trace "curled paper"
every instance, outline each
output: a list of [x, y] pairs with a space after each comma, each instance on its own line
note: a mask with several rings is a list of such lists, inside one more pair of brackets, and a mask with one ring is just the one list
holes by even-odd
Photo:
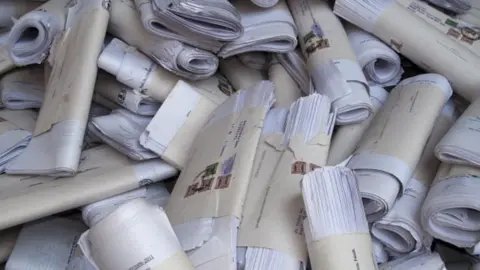
[[310, 94], [314, 92], [313, 86], [310, 75], [309, 71], [307, 70], [307, 66], [305, 60], [303, 56], [298, 49], [294, 51], [281, 54], [273, 54], [273, 58], [277, 60], [285, 69], [295, 81], [300, 89], [304, 94]]
[[141, 21], [141, 16], [135, 5], [134, 0], [119, 0], [111, 2], [111, 16], [109, 24], [109, 32], [130, 45], [135, 47], [150, 57], [165, 69], [179, 76], [187, 79], [196, 80], [208, 78], [216, 72], [218, 65], [218, 60], [216, 56], [209, 52], [199, 49], [193, 47], [176, 40], [162, 38], [149, 33], [144, 27]]
[[220, 64], [219, 68], [221, 73], [227, 78], [232, 85], [234, 89], [238, 90], [250, 87], [265, 79], [264, 74], [259, 70], [246, 67], [237, 57], [233, 56], [225, 59], [220, 60]]
[[147, 184], [164, 180], [177, 175], [177, 170], [160, 160], [151, 160], [143, 162], [134, 162], [113, 149], [105, 145], [101, 145], [83, 151], [78, 172], [75, 176], [61, 179], [43, 176], [24, 176], [0, 175], [0, 209], [3, 213], [0, 217], [0, 229], [7, 228], [47, 216], [76, 208], [132, 190]]
[[379, 85], [384, 87], [397, 85], [400, 80], [404, 69], [401, 66], [401, 61], [399, 55], [392, 49], [371, 34], [360, 29], [355, 26], [348, 24], [346, 27], [346, 31], [350, 42], [351, 42], [359, 63], [370, 85]]
[[35, 108], [40, 108], [43, 102], [43, 97], [45, 93], [45, 83], [43, 66], [39, 65], [14, 70], [4, 75], [0, 81], [1, 100], [6, 108], [15, 110]]
[[[480, 68], [480, 57], [467, 48], [463, 46], [408, 10], [395, 0], [339, 0], [335, 2], [334, 12], [342, 18], [373, 34], [397, 51], [425, 70], [441, 74], [449, 80], [456, 92], [471, 102], [480, 94], [478, 86], [480, 82], [480, 77], [474, 72]], [[401, 24], [393, 18], [401, 18]], [[452, 66], [457, 67], [452, 70]]]
[[92, 227], [82, 235], [79, 241], [79, 245], [87, 258], [97, 269], [107, 270], [122, 269], [134, 269], [140, 267], [163, 270], [171, 269], [186, 270], [191, 270], [195, 269], [184, 252], [163, 209], [158, 206], [150, 204], [144, 199], [139, 198], [130, 201], [122, 205], [104, 219]]
[[435, 146], [456, 120], [453, 102], [449, 100], [437, 119], [435, 125], [423, 151], [422, 155], [415, 169], [413, 176], [408, 185], [403, 196], [398, 199], [391, 210], [381, 219], [373, 223], [372, 234], [383, 243], [391, 254], [397, 256], [404, 256], [410, 253], [415, 253], [429, 251], [433, 238], [425, 232], [421, 225], [420, 216], [421, 207], [440, 164], [433, 152]]
[[446, 78], [437, 74], [424, 74], [404, 80], [391, 91], [384, 105], [378, 112], [369, 128], [362, 138], [347, 166], [356, 171], [368, 221], [372, 222], [379, 219], [389, 212], [398, 196], [401, 196], [407, 187], [434, 125], [436, 119], [445, 104], [452, 94], [452, 90]]
[[333, 108], [337, 111], [337, 125], [344, 125], [358, 123], [367, 119], [372, 114], [373, 109], [368, 96], [369, 86], [354, 53], [340, 19], [334, 15], [326, 0], [317, 1], [307, 0], [289, 0], [289, 5], [298, 27], [300, 44], [304, 55], [307, 60], [307, 66], [312, 78], [316, 91], [331, 98]]
[[420, 254], [414, 254], [395, 260], [379, 265], [379, 270], [401, 270], [405, 269], [426, 270], [447, 270], [444, 263], [442, 259], [438, 253], [424, 253]]
[[302, 93], [294, 79], [290, 75], [284, 67], [275, 59], [270, 60], [270, 66], [268, 74], [269, 76], [269, 80], [275, 84], [275, 95], [276, 99], [275, 102], [274, 107], [279, 108], [290, 108], [291, 104], [301, 97]]
[[313, 270], [327, 269], [336, 270], [376, 269], [376, 263], [373, 256], [372, 243], [368, 225], [362, 203], [356, 177], [353, 171], [344, 167], [325, 167], [306, 174], [303, 178], [301, 186], [306, 215], [304, 222], [305, 230], [305, 238], [307, 243], [309, 256]]
[[40, 64], [47, 57], [55, 37], [61, 34], [65, 27], [70, 1], [66, 0], [50, 0], [34, 10], [27, 13], [19, 18], [11, 29], [7, 45], [11, 59], [17, 66], [21, 66], [33, 64]]
[[270, 8], [266, 9], [261, 8], [253, 4], [249, 1], [240, 0], [233, 3], [235, 7], [240, 13], [241, 19], [241, 23], [244, 29], [243, 35], [237, 39], [229, 42], [219, 51], [218, 56], [223, 58], [227, 58], [236, 55], [248, 52], [257, 51], [284, 53], [293, 51], [297, 45], [297, 35], [295, 23], [285, 0], [280, 0], [277, 4]]

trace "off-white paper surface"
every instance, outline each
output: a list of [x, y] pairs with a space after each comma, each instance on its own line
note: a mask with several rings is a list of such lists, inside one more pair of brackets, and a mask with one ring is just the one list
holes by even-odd
[[219, 70], [229, 81], [236, 90], [239, 90], [250, 87], [263, 80], [267, 77], [259, 70], [254, 69], [246, 67], [237, 57], [233, 56], [225, 59], [220, 60]]
[[43, 96], [45, 92], [45, 83], [43, 66], [39, 65], [34, 65], [29, 67], [14, 70], [4, 75], [0, 82], [0, 89], [2, 102], [7, 109], [19, 109], [40, 108], [43, 101]]
[[0, 218], [0, 230], [43, 217], [78, 207], [125, 192], [146, 184], [163, 180], [173, 176], [178, 172], [174, 168], [159, 160], [153, 160], [145, 162], [134, 162], [108, 146], [103, 145], [89, 149], [83, 152], [77, 176], [61, 179], [42, 176], [22, 176], [0, 175], [1, 190], [0, 195], [0, 207], [3, 214]]
[[448, 81], [443, 76], [436, 74], [425, 74], [403, 80], [389, 95], [386, 102], [376, 115], [370, 127], [364, 135], [347, 166], [355, 170], [359, 179], [359, 185], [364, 201], [365, 210], [370, 221], [374, 221], [385, 215], [391, 208], [397, 197], [401, 195], [406, 188], [420, 157], [437, 118], [446, 102], [452, 94], [452, 90]]
[[1, 75], [7, 72], [15, 67], [15, 65], [8, 51], [7, 44], [7, 43], [9, 32], [4, 32], [6, 33], [0, 33], [0, 75]]
[[[478, 88], [480, 77], [476, 76], [474, 71], [480, 68], [480, 57], [467, 48], [461, 45], [416, 15], [405, 8], [395, 0], [377, 1], [370, 1], [364, 0], [356, 1], [340, 0], [335, 3], [335, 13], [342, 18], [373, 34], [397, 51], [425, 70], [441, 74], [449, 80], [456, 92], [470, 101], [474, 100], [480, 92]], [[399, 21], [393, 18], [401, 18], [401, 24]], [[455, 69], [449, 68], [453, 66], [457, 67]]]
[[4, 263], [4, 261], [5, 263], [13, 250], [17, 240], [19, 232], [20, 232], [21, 228], [19, 225], [18, 227], [14, 227], [0, 231], [0, 262]]
[[364, 121], [372, 114], [373, 109], [368, 96], [369, 86], [354, 53], [340, 19], [336, 17], [326, 1], [303, 0], [299, 1], [290, 0], [289, 5], [299, 30], [299, 39], [302, 51], [307, 61], [307, 66], [312, 78], [316, 91], [329, 97], [332, 102], [332, 106], [337, 110], [337, 124], [341, 125], [352, 124]]
[[[45, 99], [40, 111], [33, 137], [31, 142], [22, 154], [9, 167], [8, 171], [12, 174], [71, 175], [77, 171], [80, 156], [81, 148], [97, 73], [97, 61], [103, 42], [108, 24], [109, 12], [103, 4], [103, 0], [95, 0], [87, 2], [80, 2], [72, 7], [73, 11], [69, 14], [70, 26], [54, 46], [52, 58], [53, 68], [46, 87]], [[79, 39], [86, 42], [78, 42]], [[81, 65], [78, 64], [81, 58]]]
[[276, 99], [274, 107], [279, 108], [289, 108], [292, 104], [296, 100], [301, 97], [302, 93], [299, 87], [294, 79], [290, 75], [281, 63], [275, 59], [271, 59], [269, 66], [270, 66], [268, 72], [269, 78], [275, 85], [275, 93]]
[[4, 0], [0, 3], [2, 4], [2, 9], [0, 12], [0, 32], [6, 29], [10, 29], [14, 23], [13, 19], [17, 19], [21, 16], [30, 11], [36, 8], [43, 3], [38, 1], [20, 0]]
[[407, 256], [396, 260], [391, 261], [387, 263], [379, 265], [379, 270], [398, 270], [407, 269], [430, 270], [447, 270], [444, 263], [442, 259], [438, 253], [424, 253], [420, 254], [412, 254], [411, 256]]
[[297, 49], [294, 51], [281, 54], [273, 54], [273, 58], [279, 61], [280, 63], [290, 75], [296, 82], [301, 91], [305, 94], [310, 94], [314, 91], [310, 73], [307, 69], [307, 66], [304, 58], [300, 50]]

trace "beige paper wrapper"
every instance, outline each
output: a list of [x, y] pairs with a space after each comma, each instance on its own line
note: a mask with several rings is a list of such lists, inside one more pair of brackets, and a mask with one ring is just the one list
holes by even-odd
[[366, 233], [353, 233], [351, 234], [347, 234], [327, 237], [312, 243], [308, 243], [308, 251], [311, 264], [313, 270], [321, 270], [325, 269], [334, 270], [374, 270], [378, 269], [376, 263], [373, 253], [370, 234]]
[[0, 263], [6, 262], [8, 258], [13, 250], [19, 233], [21, 229], [20, 225], [19, 227], [15, 227], [0, 231]]
[[246, 67], [236, 56], [220, 60], [219, 69], [224, 76], [228, 79], [234, 88], [234, 89], [239, 90], [249, 87], [265, 79], [265, 77], [260, 70], [258, 70]]
[[[399, 4], [394, 3], [388, 8], [387, 8], [376, 22], [372, 32], [395, 50], [407, 57], [419, 66], [430, 72], [438, 73], [448, 78], [456, 92], [468, 100], [473, 101], [480, 93], [478, 85], [480, 85], [480, 78], [475, 71], [480, 69], [480, 57], [455, 41], [429, 26], [427, 22], [416, 16]], [[403, 27], [398, 27], [399, 21], [391, 18], [402, 18], [401, 23]]]
[[36, 120], [37, 116], [37, 113], [31, 110], [0, 110], [0, 134], [3, 134], [9, 131], [21, 129], [22, 130], [26, 130], [31, 132], [35, 127]]
[[[282, 154], [279, 161], [277, 157], [283, 138], [279, 137], [270, 137], [266, 139], [265, 149], [270, 159], [262, 161], [257, 160], [255, 168], [270, 166], [275, 168], [270, 178], [266, 169], [266, 175], [261, 174], [252, 178], [244, 209], [242, 222], [240, 226], [237, 246], [260, 247], [278, 250], [306, 263], [307, 257], [307, 252], [303, 230], [303, 221], [306, 216], [300, 187], [300, 182], [304, 174], [318, 167], [325, 165], [331, 137], [322, 133], [305, 144], [302, 134], [292, 137], [288, 147]], [[273, 163], [278, 160], [278, 164]]]
[[15, 65], [9, 54], [8, 50], [5, 45], [0, 44], [0, 75], [1, 75], [7, 72], [15, 67]]
[[[166, 208], [167, 215], [173, 225], [181, 224], [195, 219], [228, 216], [234, 216], [240, 219], [242, 215], [242, 208], [246, 195], [256, 151], [262, 128], [258, 123], [266, 116], [266, 108], [250, 108], [213, 122], [198, 134], [194, 144], [188, 164], [179, 177]], [[232, 136], [227, 134], [237, 134]]]
[[181, 251], [172, 256], [163, 262], [162, 264], [152, 267], [151, 270], [170, 270], [174, 269], [189, 270], [193, 270], [195, 269], [189, 259], [185, 252]]
[[269, 78], [275, 85], [275, 95], [276, 99], [274, 107], [279, 108], [289, 108], [297, 99], [301, 97], [301, 91], [297, 84], [281, 64], [277, 61], [271, 61], [269, 69]]

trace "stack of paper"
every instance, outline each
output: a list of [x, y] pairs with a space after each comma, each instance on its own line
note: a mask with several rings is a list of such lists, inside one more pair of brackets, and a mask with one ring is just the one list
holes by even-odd
[[289, 108], [294, 101], [301, 97], [302, 93], [294, 79], [290, 75], [281, 63], [276, 59], [274, 58], [270, 60], [268, 75], [270, 80], [275, 84], [275, 93], [276, 99], [274, 107], [279, 108]]
[[142, 14], [142, 20], [145, 27], [151, 33], [167, 39], [172, 39], [177, 40], [189, 45], [217, 53], [226, 42], [232, 41], [242, 36], [243, 32], [243, 27], [240, 21], [240, 14], [230, 2], [226, 0], [202, 0], [198, 1], [186, 0], [175, 1], [151, 0], [134, 0], [138, 9]]
[[367, 119], [372, 114], [373, 109], [368, 96], [369, 86], [354, 53], [340, 19], [335, 16], [325, 0], [314, 1], [310, 0], [290, 0], [289, 5], [299, 30], [300, 44], [307, 61], [308, 69], [311, 74], [316, 91], [331, 98], [333, 108], [337, 111], [337, 124], [342, 125], [358, 123]]
[[373, 256], [372, 243], [368, 225], [362, 203], [356, 177], [353, 171], [344, 167], [328, 167], [318, 169], [305, 175], [301, 185], [303, 198], [305, 205], [306, 219], [304, 220], [305, 234], [311, 264], [313, 270], [327, 269], [331, 270], [358, 269], [376, 269], [376, 263]]
[[250, 88], [243, 89], [230, 97], [211, 113], [208, 121], [197, 135], [191, 151], [189, 161], [178, 179], [166, 208], [175, 230], [184, 249], [188, 251], [189, 257], [196, 269], [219, 269], [232, 270], [236, 269], [237, 226], [242, 214], [242, 207], [244, 203], [251, 175], [256, 151], [262, 131], [262, 126], [268, 110], [274, 103], [274, 87], [271, 82], [263, 81]]
[[130, 45], [135, 47], [150, 57], [165, 69], [183, 78], [194, 80], [204, 79], [213, 75], [217, 69], [218, 65], [218, 58], [213, 54], [204, 50], [192, 47], [177, 40], [167, 39], [152, 34], [145, 29], [141, 19], [140, 11], [135, 6], [134, 0], [119, 0], [111, 2], [111, 17], [109, 23], [109, 32]]
[[139, 198], [128, 202], [122, 205], [104, 219], [93, 226], [80, 237], [79, 244], [87, 259], [98, 269], [138, 269], [142, 268], [147, 269], [162, 269], [191, 270], [195, 269], [184, 252], [163, 209], [158, 206], [150, 204], [144, 199]]
[[240, 14], [241, 18], [241, 24], [244, 30], [243, 35], [239, 38], [228, 43], [222, 48], [218, 54], [219, 57], [225, 58], [247, 52], [256, 51], [263, 51], [281, 53], [293, 51], [297, 45], [297, 35], [295, 23], [285, 0], [280, 0], [277, 4], [270, 8], [266, 9], [257, 6], [249, 1], [239, 0], [234, 0], [233, 4]]
[[412, 177], [404, 193], [395, 203], [392, 209], [384, 217], [373, 224], [372, 234], [384, 244], [390, 253], [397, 256], [402, 256], [411, 253], [422, 252], [430, 250], [430, 246], [433, 239], [423, 230], [420, 220], [420, 215], [421, 207], [440, 164], [433, 152], [435, 146], [448, 130], [456, 119], [455, 114], [455, 109], [452, 101], [448, 101], [446, 105], [437, 119], [433, 130], [428, 140]]
[[305, 212], [299, 187], [303, 174], [321, 166], [325, 165], [335, 117], [331, 110], [329, 98], [318, 94], [313, 94], [307, 97], [301, 98], [291, 106], [286, 124], [284, 136], [278, 136], [282, 133], [265, 134], [264, 140], [266, 144], [257, 154], [254, 168], [256, 173], [251, 180], [244, 207], [242, 220], [239, 230], [238, 245], [247, 247], [245, 257], [245, 270], [266, 269], [277, 269], [292, 270], [305, 269], [307, 262], [307, 252], [303, 232], [303, 220]]
[[388, 262], [379, 266], [379, 270], [404, 270], [408, 269], [423, 270], [447, 270], [441, 258], [438, 253], [425, 253], [421, 254], [412, 254], [412, 255]]
[[43, 98], [45, 91], [45, 82], [43, 65], [35, 65], [29, 67], [15, 70], [3, 76], [0, 82], [1, 100], [5, 107], [9, 109], [14, 109], [18, 110], [21, 109], [40, 108], [43, 102]]
[[347, 23], [346, 23], [346, 32], [356, 54], [358, 61], [364, 72], [370, 85], [379, 85], [385, 87], [390, 86], [394, 86], [400, 82], [403, 71], [399, 55], [392, 49], [371, 34], [362, 30], [357, 27]]
[[307, 66], [304, 58], [299, 50], [294, 51], [285, 53], [281, 53], [273, 54], [273, 58], [279, 61], [279, 62], [295, 81], [302, 92], [306, 94], [310, 94], [314, 92], [313, 86], [309, 71], [307, 70]]
[[371, 125], [363, 137], [347, 166], [356, 171], [359, 181], [360, 190], [362, 195], [367, 216], [370, 222], [380, 219], [390, 211], [397, 197], [403, 194], [407, 187], [437, 118], [445, 104], [452, 94], [452, 90], [446, 78], [437, 74], [423, 74], [403, 80], [389, 95], [386, 102], [375, 117]]

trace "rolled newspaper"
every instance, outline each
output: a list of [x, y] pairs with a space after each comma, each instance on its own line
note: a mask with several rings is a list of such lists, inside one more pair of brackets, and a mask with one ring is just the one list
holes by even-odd
[[261, 135], [263, 123], [268, 111], [274, 102], [274, 85], [268, 81], [262, 81], [254, 86], [237, 92], [215, 109], [201, 131], [197, 134], [187, 166], [183, 170], [174, 188], [166, 208], [167, 213], [173, 224], [175, 231], [194, 266], [203, 269], [219, 269], [232, 270], [236, 269], [237, 226], [242, 214], [242, 207], [244, 203], [253, 167], [255, 154]]
[[425, 74], [403, 80], [389, 95], [386, 102], [376, 115], [371, 125], [363, 137], [347, 166], [356, 171], [367, 217], [370, 222], [378, 220], [390, 211], [397, 197], [401, 196], [409, 184], [410, 180], [438, 116], [445, 104], [452, 94], [452, 90], [446, 78], [437, 74]]
[[295, 23], [285, 0], [280, 0], [277, 4], [270, 8], [266, 9], [261, 8], [248, 1], [241, 0], [233, 3], [235, 7], [240, 13], [242, 26], [244, 31], [242, 36], [226, 44], [218, 53], [218, 57], [226, 58], [247, 52], [260, 51], [282, 53], [293, 51], [297, 45], [297, 33]]
[[[480, 57], [465, 47], [461, 45], [425, 21], [409, 11], [395, 0], [340, 0], [335, 2], [334, 12], [342, 18], [373, 34], [397, 51], [425, 70], [441, 74], [450, 80], [456, 92], [472, 102], [480, 93], [478, 86], [480, 82], [480, 77], [475, 75], [474, 71], [480, 69]], [[402, 18], [402, 24], [392, 18]], [[451, 70], [451, 66], [458, 67]]]
[[271, 80], [275, 85], [275, 95], [276, 99], [275, 102], [274, 107], [279, 108], [289, 108], [296, 100], [302, 96], [302, 93], [294, 79], [290, 75], [281, 63], [276, 59], [271, 59], [268, 73], [270, 82]]
[[444, 263], [442, 259], [438, 253], [426, 253], [418, 254], [411, 254], [413, 255], [403, 257], [399, 259], [395, 260], [379, 265], [378, 270], [402, 270], [406, 269], [425, 270], [447, 270]]
[[4, 0], [1, 2], [2, 8], [0, 12], [0, 32], [5, 29], [10, 29], [14, 23], [14, 19], [18, 18], [28, 12], [36, 8], [43, 3], [38, 1], [20, 0]]
[[11, 254], [15, 246], [19, 233], [21, 229], [21, 226], [16, 226], [18, 227], [14, 227], [0, 231], [0, 262], [2, 263], [6, 262], [8, 258]]
[[400, 81], [403, 73], [403, 69], [401, 66], [401, 61], [399, 56], [395, 51], [371, 34], [351, 24], [346, 23], [346, 30], [349, 40], [352, 45], [360, 65], [361, 66], [369, 84], [378, 85], [384, 87], [397, 85]]
[[[67, 19], [71, 4], [69, 0], [51, 0], [20, 17], [14, 24], [9, 35], [7, 46], [10, 56], [16, 66], [21, 66], [41, 63], [47, 56], [56, 36], [61, 35], [66, 26]], [[70, 13], [68, 16], [77, 16]]]
[[43, 102], [43, 97], [45, 93], [45, 83], [43, 66], [39, 65], [35, 65], [33, 66], [14, 70], [4, 75], [0, 81], [1, 100], [5, 107], [9, 109], [17, 110], [35, 108], [40, 108]]
[[461, 165], [451, 165], [442, 163], [425, 200], [422, 207], [421, 214], [421, 220], [423, 228], [433, 237], [462, 248], [472, 248], [480, 242], [480, 230], [477, 224], [477, 215], [480, 209], [477, 203], [477, 198], [478, 179], [480, 176], [480, 169]]
[[256, 174], [252, 177], [244, 206], [241, 225], [239, 229], [238, 246], [247, 247], [245, 261], [245, 270], [252, 270], [261, 268], [266, 270], [271, 269], [297, 270], [306, 267], [308, 256], [304, 238], [302, 221], [305, 215], [305, 210], [298, 187], [304, 174], [326, 164], [331, 133], [333, 129], [335, 116], [331, 111], [330, 100], [325, 96], [316, 93], [309, 96], [298, 99], [290, 108], [284, 134], [272, 134], [264, 138], [264, 147], [263, 152], [258, 152], [254, 168]]
[[159, 269], [191, 270], [195, 269], [184, 252], [163, 209], [158, 206], [149, 203], [144, 199], [138, 198], [121, 205], [104, 219], [93, 226], [80, 237], [79, 245], [88, 260], [98, 269], [107, 270], [112, 269]]
[[266, 8], [270, 8], [277, 4], [279, 0], [251, 0], [251, 2], [260, 7]]
[[195, 48], [176, 40], [162, 38], [152, 34], [145, 29], [141, 20], [141, 15], [135, 6], [134, 0], [126, 0], [122, 1], [111, 1], [111, 15], [109, 25], [109, 32], [120, 39], [143, 52], [164, 68], [169, 71], [183, 78], [194, 80], [204, 79], [213, 75], [216, 71], [218, 67], [218, 58], [213, 54], [204, 50]]
[[471, 104], [458, 120], [435, 147], [435, 155], [444, 163], [476, 166], [480, 166], [480, 147], [474, 142], [478, 136], [480, 124], [480, 98]]
[[83, 150], [78, 173], [73, 177], [60, 179], [52, 177], [40, 176], [26, 176], [0, 175], [0, 209], [3, 213], [0, 217], [0, 229], [7, 228], [47, 216], [76, 208], [129, 191], [150, 183], [161, 181], [176, 175], [177, 170], [160, 160], [151, 160], [143, 162], [134, 162], [108, 146], [102, 145]]
[[111, 213], [115, 211], [118, 207], [127, 202], [139, 198], [143, 198], [150, 203], [162, 207], [166, 204], [170, 194], [163, 183], [153, 183], [140, 188], [117, 195], [112, 197], [89, 204], [81, 208], [83, 221], [87, 226], [92, 227], [105, 218]]
[[306, 218], [303, 222], [305, 227], [305, 238], [307, 243], [309, 256], [313, 270], [327, 269], [334, 270], [377, 269], [377, 267], [373, 254], [373, 247], [368, 225], [362, 203], [356, 177], [353, 171], [344, 167], [325, 167], [306, 174], [303, 178], [301, 185], [303, 200], [305, 204]]
[[[97, 61], [106, 33], [109, 16], [108, 5], [104, 5], [105, 1], [101, 0], [93, 0], [86, 2], [79, 2], [69, 9], [69, 16], [67, 29], [54, 46], [53, 53], [49, 62], [53, 62], [53, 68], [47, 84], [44, 101], [37, 121], [32, 140], [23, 153], [10, 164], [8, 170], [10, 174], [33, 174], [59, 176], [70, 176], [76, 173], [80, 159], [81, 147], [87, 123], [89, 109], [95, 84], [97, 72]], [[79, 59], [83, 60], [81, 65], [78, 64]], [[90, 27], [94, 22], [97, 27]], [[79, 43], [78, 39], [86, 41]]]
[[468, 11], [468, 10], [472, 8], [472, 0], [426, 0], [429, 2], [433, 4], [438, 6], [456, 13], [464, 13]]
[[0, 173], [4, 172], [6, 166], [19, 155], [23, 152], [25, 148], [31, 140], [33, 130], [34, 130], [37, 117], [37, 113], [30, 110], [22, 110], [18, 111], [8, 110], [0, 110]]
[[389, 213], [381, 219], [373, 223], [372, 234], [383, 243], [391, 254], [398, 257], [413, 253], [424, 252], [430, 249], [433, 240], [431, 236], [426, 233], [422, 227], [420, 219], [420, 215], [421, 207], [436, 173], [440, 163], [436, 158], [433, 151], [435, 146], [453, 124], [456, 120], [453, 102], [449, 100], [437, 119], [433, 130], [427, 142], [420, 159], [415, 169], [413, 176], [408, 185], [403, 196], [398, 199]]
[[337, 111], [337, 124], [342, 125], [358, 123], [367, 119], [372, 114], [373, 109], [368, 96], [369, 86], [354, 53], [340, 19], [335, 16], [325, 0], [316, 1], [310, 0], [289, 0], [289, 5], [299, 30], [300, 44], [307, 61], [307, 65], [316, 91], [331, 98], [333, 108]]
[[185, 167], [191, 153], [196, 136], [203, 129], [211, 114], [215, 109], [227, 99], [227, 96], [218, 90], [207, 91], [202, 89], [193, 87], [183, 81], [179, 80], [172, 91], [153, 118], [141, 132], [139, 139], [140, 144], [158, 155], [164, 160], [170, 164], [181, 170]]
[[234, 40], [242, 36], [243, 32], [240, 15], [233, 5], [228, 0], [204, 0], [198, 1], [187, 0], [173, 1], [145, 0], [135, 0], [137, 7], [142, 13], [143, 22], [146, 29], [155, 34], [165, 38], [178, 40], [189, 45], [211, 51], [216, 53], [226, 42]]
[[65, 218], [60, 218], [54, 217], [32, 222], [24, 225], [19, 234], [14, 248], [6, 264], [6, 269], [12, 270], [29, 269], [43, 269], [62, 270], [66, 268], [76, 247], [77, 241], [80, 236], [87, 228], [80, 220], [73, 220]]
[[279, 62], [296, 82], [301, 91], [305, 94], [310, 94], [314, 92], [312, 81], [310, 76], [310, 72], [307, 70], [307, 66], [305, 60], [303, 56], [299, 50], [294, 51], [281, 54], [273, 54], [273, 58], [279, 61]]
[[377, 112], [381, 109], [388, 97], [388, 92], [380, 86], [372, 86], [370, 89], [370, 98], [373, 110], [373, 114], [367, 119], [360, 123], [349, 125], [339, 126], [334, 133], [328, 157], [327, 165], [334, 166], [347, 159], [355, 150], [363, 136], [371, 124]]
[[250, 87], [258, 83], [266, 78], [263, 73], [259, 70], [254, 69], [246, 67], [236, 56], [220, 60], [219, 70], [229, 81], [232, 85], [234, 89], [238, 90]]

